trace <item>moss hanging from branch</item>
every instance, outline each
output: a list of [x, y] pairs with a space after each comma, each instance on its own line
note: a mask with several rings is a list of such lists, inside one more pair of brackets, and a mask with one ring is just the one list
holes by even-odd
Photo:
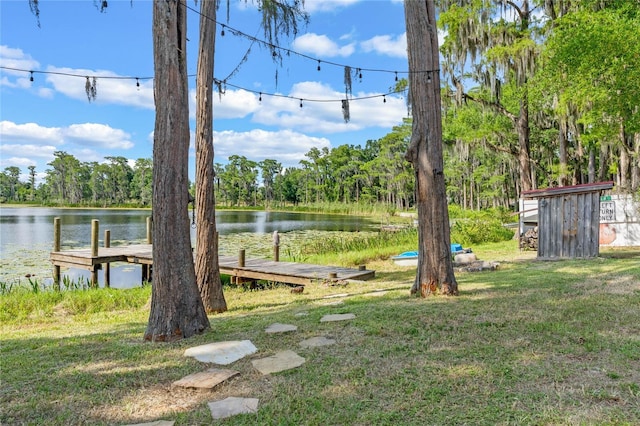
[[91, 80], [88, 76], [86, 77], [85, 90], [86, 94], [89, 101], [89, 102], [94, 101], [95, 101], [97, 94], [97, 80], [94, 76]]
[[349, 101], [348, 99], [344, 99], [343, 101], [342, 99], [342, 109], [343, 117], [345, 121], [345, 123], [348, 123], [350, 120]]
[[343, 118], [347, 124], [350, 120], [349, 101], [349, 97], [352, 93], [352, 70], [350, 66], [345, 66], [344, 71], [345, 96], [345, 98], [342, 102], [342, 108]]

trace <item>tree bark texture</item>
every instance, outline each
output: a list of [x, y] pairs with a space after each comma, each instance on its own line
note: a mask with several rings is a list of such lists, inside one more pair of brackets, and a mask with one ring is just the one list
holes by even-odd
[[416, 279], [411, 290], [412, 295], [420, 291], [422, 297], [439, 292], [448, 295], [458, 295], [458, 286], [454, 275], [450, 247], [450, 229], [443, 168], [441, 110], [439, 67], [439, 54], [434, 0], [404, 0], [409, 66], [409, 85], [412, 104], [413, 122], [411, 142], [406, 156], [414, 168], [416, 179], [416, 200], [418, 215], [419, 258]]
[[196, 278], [206, 313], [225, 312], [227, 307], [223, 292], [219, 269], [218, 244], [215, 217], [213, 128], [213, 88], [214, 80], [213, 76], [216, 29], [216, 0], [201, 0], [200, 37], [197, 71], [196, 104], [196, 174], [195, 178], [196, 188], [195, 206], [196, 210], [196, 257], [195, 264]]
[[188, 157], [189, 141], [188, 92], [186, 62], [186, 11], [184, 5], [174, 0], [154, 0], [153, 5], [153, 27], [155, 82], [154, 91], [156, 110], [153, 156], [153, 254], [154, 264], [151, 307], [148, 325], [144, 336], [145, 340], [158, 341], [171, 341], [192, 336], [202, 332], [210, 326], [202, 303], [196, 282], [191, 243], [188, 212]]

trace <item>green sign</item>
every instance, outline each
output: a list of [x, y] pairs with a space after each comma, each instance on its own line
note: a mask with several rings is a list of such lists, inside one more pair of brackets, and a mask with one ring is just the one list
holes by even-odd
[[600, 196], [600, 201], [611, 201], [611, 195]]

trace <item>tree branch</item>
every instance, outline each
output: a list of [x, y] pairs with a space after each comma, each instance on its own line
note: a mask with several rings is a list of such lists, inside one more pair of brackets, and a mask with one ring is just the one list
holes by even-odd
[[500, 104], [496, 102], [490, 102], [485, 100], [481, 98], [476, 98], [466, 93], [462, 93], [462, 98], [465, 100], [470, 100], [479, 104], [486, 106], [516, 122], [519, 118], [514, 114], [510, 112], [504, 107]]

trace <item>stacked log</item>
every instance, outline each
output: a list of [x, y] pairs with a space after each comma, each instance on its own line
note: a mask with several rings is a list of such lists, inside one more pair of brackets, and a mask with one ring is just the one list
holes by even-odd
[[536, 251], [538, 247], [538, 226], [535, 227], [528, 230], [523, 234], [521, 234], [520, 241], [520, 250], [527, 250], [531, 249]]

